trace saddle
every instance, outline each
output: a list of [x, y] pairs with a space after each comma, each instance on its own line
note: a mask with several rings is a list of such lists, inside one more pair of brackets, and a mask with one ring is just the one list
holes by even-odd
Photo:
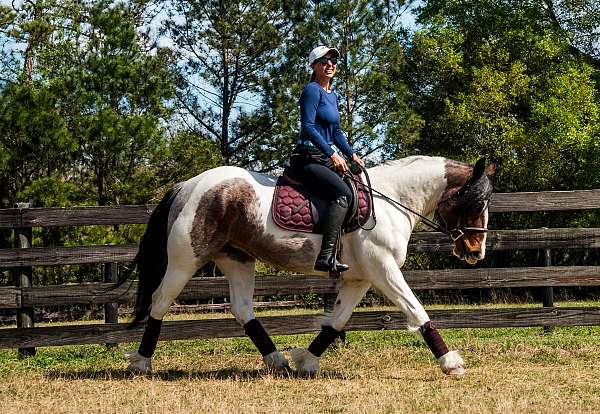
[[[272, 203], [272, 218], [277, 225], [284, 229], [292, 231], [322, 234], [321, 228], [323, 220], [329, 207], [329, 202], [309, 192], [299, 178], [287, 167], [282, 175], [277, 180]], [[372, 209], [371, 200], [368, 190], [363, 183], [361, 175], [357, 174], [354, 181], [346, 177], [344, 180], [351, 190], [353, 195], [342, 229], [344, 233], [352, 232], [365, 225], [370, 220]]]

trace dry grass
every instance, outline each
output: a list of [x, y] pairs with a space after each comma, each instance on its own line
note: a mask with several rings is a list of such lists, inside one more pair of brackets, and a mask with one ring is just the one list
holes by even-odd
[[[262, 371], [262, 362], [247, 339], [237, 339], [160, 343], [154, 363], [156, 373], [152, 378], [132, 377], [127, 373], [119, 352], [106, 351], [102, 346], [83, 346], [40, 349], [34, 358], [18, 360], [14, 351], [0, 351], [0, 413], [198, 413], [211, 412], [242, 413], [267, 412], [298, 413], [316, 412], [343, 413], [419, 413], [423, 412], [460, 413], [468, 412], [479, 413], [502, 412], [553, 413], [598, 412], [600, 407], [599, 328], [561, 328], [546, 336], [539, 328], [526, 329], [446, 330], [441, 333], [452, 347], [461, 350], [469, 366], [468, 374], [462, 379], [448, 378], [440, 372], [425, 346], [408, 332], [360, 332], [348, 334], [348, 344], [340, 349], [328, 351], [322, 360], [323, 375], [313, 379], [271, 376]], [[280, 350], [307, 345], [313, 335], [276, 337]]]

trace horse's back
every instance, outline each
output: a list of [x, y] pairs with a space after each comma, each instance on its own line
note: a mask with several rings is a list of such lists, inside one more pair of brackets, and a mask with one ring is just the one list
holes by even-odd
[[231, 166], [222, 166], [204, 172], [188, 180], [177, 185], [179, 191], [171, 209], [169, 217], [169, 231], [171, 243], [175, 242], [189, 244], [198, 232], [215, 234], [220, 231], [226, 232], [232, 221], [247, 220], [251, 216], [260, 221], [264, 216], [263, 209], [271, 204], [265, 199], [271, 197], [275, 183], [275, 178]]

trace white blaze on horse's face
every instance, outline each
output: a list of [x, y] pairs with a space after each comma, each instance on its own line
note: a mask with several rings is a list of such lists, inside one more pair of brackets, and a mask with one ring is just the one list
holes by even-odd
[[[454, 242], [453, 254], [463, 260], [472, 265], [476, 264], [480, 260], [484, 259], [486, 246], [487, 234], [486, 232], [478, 232], [465, 230], [462, 238]], [[487, 229], [488, 219], [488, 208], [484, 208], [483, 214], [479, 214], [470, 218], [467, 224], [468, 227], [474, 227], [483, 229]]]

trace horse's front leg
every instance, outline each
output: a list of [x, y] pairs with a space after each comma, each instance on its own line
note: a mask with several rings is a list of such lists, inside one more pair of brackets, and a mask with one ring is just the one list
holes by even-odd
[[239, 260], [227, 257], [214, 260], [229, 282], [231, 310], [238, 323], [243, 326], [245, 332], [257, 348], [261, 354], [264, 362], [268, 370], [274, 372], [285, 372], [290, 368], [287, 360], [282, 353], [277, 350], [271, 338], [262, 325], [255, 317], [253, 309], [253, 295], [255, 284], [255, 259]]
[[438, 361], [442, 371], [449, 375], [464, 375], [465, 371], [463, 359], [457, 351], [449, 351], [441, 336], [436, 329], [422, 305], [406, 282], [401, 271], [391, 255], [380, 259], [377, 263], [373, 263], [372, 283], [378, 289], [396, 305], [400, 308], [407, 318], [409, 330], [419, 332]]
[[344, 280], [341, 285], [333, 311], [324, 318], [321, 332], [320, 332], [307, 349], [298, 348], [291, 351], [291, 355], [299, 374], [305, 376], [315, 375], [319, 370], [319, 361], [321, 356], [325, 351], [336, 339], [351, 316], [354, 308], [361, 300], [370, 287], [370, 282], [351, 280]]

